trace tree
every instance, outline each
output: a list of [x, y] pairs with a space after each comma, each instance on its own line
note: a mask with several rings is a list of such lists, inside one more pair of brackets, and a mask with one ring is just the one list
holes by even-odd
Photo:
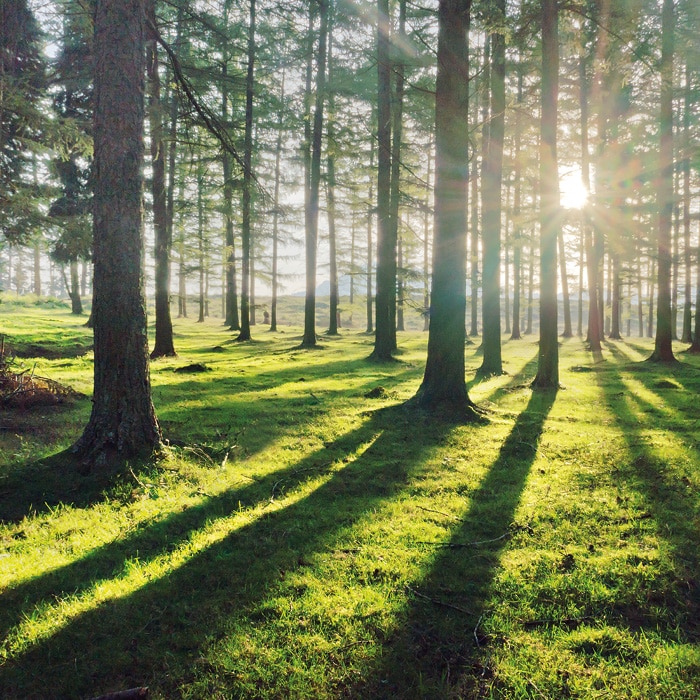
[[673, 182], [673, 73], [674, 51], [674, 0], [664, 0], [662, 10], [661, 61], [660, 67], [661, 79], [660, 113], [659, 122], [659, 154], [657, 192], [658, 220], [657, 232], [658, 240], [658, 273], [657, 328], [655, 336], [655, 348], [649, 359], [656, 362], [675, 362], [672, 346], [671, 281], [671, 235], [674, 193]]
[[557, 294], [557, 243], [560, 214], [557, 149], [557, 115], [559, 52], [558, 37], [558, 0], [543, 0], [541, 21], [542, 31], [542, 57], [540, 171], [540, 336], [538, 356], [538, 370], [532, 386], [539, 389], [557, 389], [559, 384], [558, 361]]
[[391, 70], [392, 66], [391, 55], [389, 5], [388, 0], [378, 0], [377, 45], [377, 216], [378, 221], [375, 314], [375, 342], [371, 359], [382, 362], [390, 361], [396, 348], [396, 279], [397, 229], [393, 227], [391, 219], [391, 156], [392, 152], [391, 131]]
[[148, 23], [151, 29], [147, 44], [148, 106], [152, 176], [151, 186], [153, 201], [153, 210], [155, 274], [155, 338], [151, 358], [175, 355], [172, 321], [170, 311], [170, 255], [172, 244], [170, 236], [171, 230], [167, 222], [167, 210], [165, 168], [165, 142], [163, 136], [163, 123], [156, 31], [155, 0], [147, 0]]
[[30, 238], [43, 220], [37, 206], [37, 188], [32, 181], [28, 167], [31, 163], [31, 153], [41, 141], [46, 120], [38, 106], [45, 83], [44, 68], [39, 45], [40, 32], [26, 0], [4, 0], [0, 5], [0, 233], [11, 242], [18, 242]]
[[500, 291], [502, 183], [505, 116], [506, 101], [505, 84], [505, 54], [506, 50], [505, 33], [505, 0], [498, 0], [493, 7], [491, 20], [495, 26], [490, 38], [491, 47], [490, 92], [490, 116], [482, 179], [482, 235], [483, 255], [482, 338], [483, 360], [478, 372], [479, 376], [489, 376], [502, 374]]
[[469, 136], [467, 127], [469, 78], [468, 35], [470, 20], [470, 0], [439, 0], [438, 68], [436, 84], [435, 133], [436, 148], [435, 165], [435, 225], [431, 314], [426, 365], [422, 383], [414, 399], [418, 406], [434, 412], [444, 411], [453, 417], [463, 419], [476, 416], [476, 410], [468, 395], [465, 379], [466, 249], [467, 231], [466, 208], [468, 180], [468, 156]]
[[144, 0], [98, 0], [95, 17], [94, 51], [95, 59], [94, 176], [94, 286], [93, 309], [94, 331], [94, 388], [92, 412], [84, 432], [72, 449], [89, 468], [101, 467], [130, 458], [148, 456], [160, 447], [162, 439], [151, 397], [145, 306], [142, 285], [142, 165], [143, 161], [145, 12]]
[[315, 314], [317, 249], [318, 241], [319, 203], [321, 172], [321, 160], [324, 108], [326, 85], [326, 76], [329, 0], [317, 0], [320, 17], [319, 40], [316, 65], [315, 101], [311, 134], [308, 192], [308, 199], [305, 210], [306, 290], [304, 320], [304, 333], [301, 347], [311, 348], [316, 346]]

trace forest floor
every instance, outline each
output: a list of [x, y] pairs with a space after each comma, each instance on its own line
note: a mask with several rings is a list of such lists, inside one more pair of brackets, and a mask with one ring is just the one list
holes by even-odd
[[[63, 451], [77, 439], [89, 413], [92, 375], [91, 335], [66, 308], [1, 304], [0, 330], [22, 366], [87, 395], [46, 407], [0, 408], [0, 696], [9, 699], [86, 698], [146, 685], [153, 699], [281, 698], [587, 698], [697, 700], [700, 679], [700, 359], [678, 352], [675, 367], [648, 364], [652, 341], [634, 338], [604, 343], [602, 357], [593, 358], [579, 338], [561, 341], [561, 390], [535, 393], [528, 387], [537, 367], [537, 338], [503, 342], [505, 375], [470, 384], [470, 397], [487, 412], [487, 423], [450, 426], [401, 407], [418, 389], [425, 359], [426, 333], [399, 333], [399, 361], [386, 365], [367, 362], [373, 338], [354, 330], [322, 339], [319, 351], [301, 351], [299, 330], [253, 327], [254, 341], [238, 345], [218, 321], [175, 321], [177, 357], [151, 363], [154, 401], [169, 446], [158, 463], [129, 465], [120, 475], [80, 474]], [[467, 375], [471, 380], [480, 363], [476, 344], [467, 346]]]

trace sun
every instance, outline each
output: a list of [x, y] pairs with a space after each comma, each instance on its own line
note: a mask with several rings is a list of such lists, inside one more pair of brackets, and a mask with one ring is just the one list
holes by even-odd
[[560, 178], [560, 200], [562, 208], [567, 209], [581, 209], [587, 204], [589, 193], [582, 180], [580, 171], [569, 171]]

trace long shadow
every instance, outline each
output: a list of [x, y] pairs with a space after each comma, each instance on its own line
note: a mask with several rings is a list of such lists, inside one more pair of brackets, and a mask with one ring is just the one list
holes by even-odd
[[372, 676], [351, 691], [351, 698], [417, 698], [476, 697], [475, 689], [481, 670], [480, 659], [485, 639], [479, 639], [477, 626], [487, 611], [489, 594], [501, 552], [506, 548], [509, 535], [518, 527], [513, 519], [532, 465], [535, 460], [545, 422], [556, 397], [556, 392], [533, 392], [525, 410], [521, 413], [479, 488], [472, 496], [468, 512], [447, 546], [441, 547], [428, 576], [409, 592], [410, 603], [401, 629], [385, 648], [382, 663]]
[[[632, 391], [624, 380], [623, 372], [630, 371], [652, 391], [659, 375], [652, 372], [638, 372], [633, 364], [621, 369], [611, 368], [605, 377], [597, 375], [604, 398], [612, 414], [617, 416], [621, 433], [626, 443], [629, 459], [617, 467], [617, 476], [631, 490], [642, 496], [652, 519], [657, 525], [658, 536], [670, 545], [673, 570], [655, 583], [646, 600], [618, 606], [617, 612], [622, 622], [634, 629], [648, 628], [675, 640], [679, 638], [693, 643], [700, 640], [700, 556], [697, 545], [698, 538], [697, 523], [698, 501], [697, 493], [686, 480], [680, 477], [679, 469], [662, 455], [661, 445], [650, 438], [646, 431], [658, 431], [660, 426], [655, 406]], [[684, 430], [677, 433], [696, 464], [700, 463], [700, 454], [697, 441], [691, 431]], [[671, 421], [664, 418], [662, 425], [670, 426]], [[639, 411], [632, 410], [635, 404]]]
[[[314, 555], [345, 544], [347, 529], [407, 488], [412, 473], [421, 466], [426, 454], [443, 442], [449, 426], [424, 424], [419, 430], [405, 411], [395, 409], [378, 412], [357, 430], [339, 440], [334, 449], [339, 454], [353, 455], [362, 445], [370, 445], [353, 460], [328, 472], [328, 479], [305, 497], [289, 502], [240, 527], [186, 561], [179, 568], [124, 597], [108, 601], [70, 620], [56, 633], [6, 661], [0, 672], [0, 685], [6, 697], [44, 699], [92, 696], [109, 690], [146, 684], [163, 697], [181, 697], [182, 688], [193, 682], [198, 672], [196, 660], [229, 633], [233, 624], [248, 625], [255, 617], [257, 610], [284, 575], [309, 565]], [[100, 551], [91, 563], [112, 578], [136, 546], [143, 546], [149, 537], [157, 540], [151, 555], [178, 544], [170, 539], [175, 531], [183, 529], [180, 540], [214, 518], [225, 516], [241, 492], [211, 500], [195, 510], [148, 529], [126, 545], [117, 543]], [[52, 597], [49, 577], [40, 582], [28, 584], [13, 594], [14, 613], [28, 609], [20, 602], [28, 597], [35, 603]], [[76, 585], [90, 563], [82, 562], [63, 572], [60, 588], [64, 593], [72, 578]], [[313, 463], [311, 457], [288, 471], [299, 475]], [[271, 490], [269, 481], [254, 488], [256, 498]], [[280, 677], [277, 697], [285, 697], [285, 679]], [[219, 697], [238, 697], [234, 687]], [[163, 658], [164, 637], [167, 641], [168, 654]], [[171, 664], [171, 658], [180, 658], [180, 664]]]
[[[195, 431], [195, 441], [222, 442], [231, 435], [239, 433], [238, 441], [240, 449], [248, 458], [269, 446], [271, 431], [277, 439], [301, 430], [319, 414], [331, 410], [334, 397], [347, 396], [347, 391], [340, 390], [321, 393], [309, 391], [297, 398], [265, 397], [252, 402], [247, 394], [249, 387], [245, 378], [241, 380], [221, 380], [214, 388], [204, 379], [200, 382], [186, 379], [163, 391], [156, 390], [158, 397], [158, 413], [163, 425], [165, 439], [177, 437], [174, 444], [185, 444], [191, 440], [191, 431]], [[69, 450], [48, 458], [16, 464], [8, 470], [0, 486], [0, 521], [19, 522], [25, 515], [45, 513], [60, 504], [69, 504], [78, 507], [88, 507], [104, 500], [106, 491], [116, 484], [124, 472], [104, 470], [83, 475]], [[314, 367], [314, 377], [334, 376], [338, 372], [360, 376], [367, 365], [363, 360], [340, 360], [325, 364], [321, 376]], [[269, 384], [250, 387], [250, 391], [278, 386], [290, 381], [301, 381], [300, 386], [305, 386], [300, 368], [268, 372]], [[206, 399], [206, 406], [188, 410], [188, 426], [181, 426], [173, 417], [181, 415], [183, 409], [177, 406], [177, 399], [201, 396]], [[397, 365], [396, 371], [381, 378], [389, 388], [398, 385], [417, 372], [415, 368]], [[357, 396], [362, 396], [365, 391], [376, 386], [376, 379], [370, 379], [356, 387]], [[153, 464], [133, 465], [137, 476], [142, 469], [150, 470]], [[263, 422], [275, 420], [268, 430], [259, 429]], [[257, 424], [258, 430], [248, 429]]]

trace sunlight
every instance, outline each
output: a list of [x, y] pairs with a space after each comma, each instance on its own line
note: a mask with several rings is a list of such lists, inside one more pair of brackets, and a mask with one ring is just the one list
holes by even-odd
[[561, 206], [565, 209], [581, 209], [587, 204], [588, 198], [588, 191], [582, 181], [580, 171], [569, 171], [560, 178], [560, 186]]

